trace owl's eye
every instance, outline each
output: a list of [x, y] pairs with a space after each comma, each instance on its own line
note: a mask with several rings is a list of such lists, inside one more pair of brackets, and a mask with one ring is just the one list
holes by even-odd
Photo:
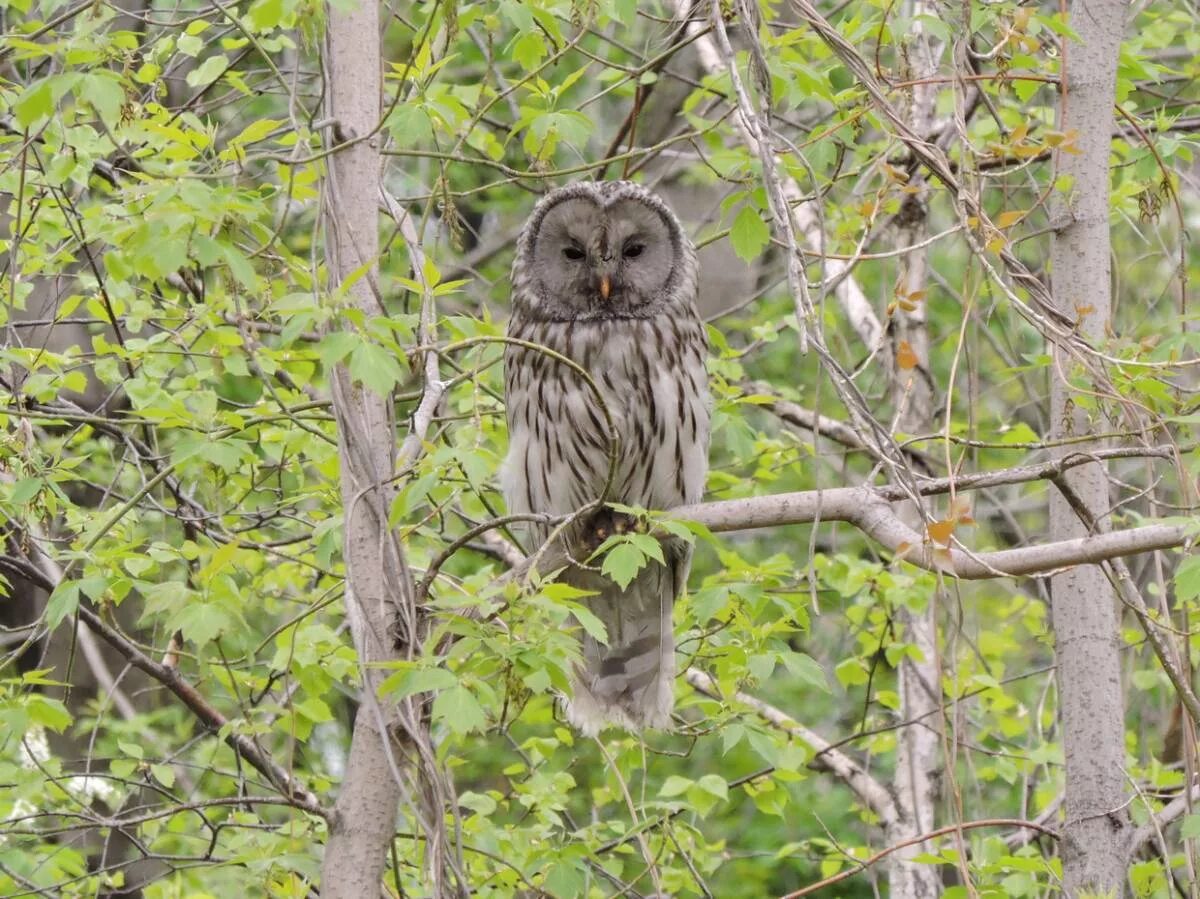
[[624, 257], [628, 259], [636, 258], [641, 255], [645, 248], [644, 244], [634, 243], [625, 247], [623, 253]]
[[585, 253], [577, 247], [571, 246], [563, 248], [563, 254], [567, 259], [575, 261], [581, 260], [585, 257]]

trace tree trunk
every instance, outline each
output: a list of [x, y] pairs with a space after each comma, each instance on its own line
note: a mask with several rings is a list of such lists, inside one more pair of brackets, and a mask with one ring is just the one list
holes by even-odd
[[[393, 640], [399, 605], [411, 604], [412, 595], [397, 544], [388, 530], [389, 482], [395, 470], [396, 434], [390, 400], [353, 383], [346, 368], [340, 364], [331, 373], [332, 402], [338, 425], [344, 528], [344, 557], [347, 577], [346, 610], [364, 674], [362, 701], [356, 716], [351, 749], [323, 860], [321, 891], [325, 899], [378, 896], [387, 850], [394, 835], [398, 807], [408, 789], [400, 768], [410, 768], [391, 715], [375, 697], [379, 672], [367, 666], [397, 656]], [[330, 296], [337, 298], [344, 281], [365, 266], [367, 271], [345, 288], [344, 299], [332, 302], [353, 304], [370, 317], [383, 312], [377, 296], [378, 210], [380, 168], [379, 135], [344, 146], [330, 155], [325, 196], [325, 227]], [[371, 134], [379, 122], [381, 87], [379, 4], [363, 0], [355, 10], [329, 7], [326, 52], [328, 112], [337, 121], [331, 142], [338, 145]]]
[[[1074, 897], [1089, 891], [1118, 897], [1123, 891], [1129, 830], [1124, 743], [1124, 715], [1119, 656], [1119, 625], [1113, 588], [1099, 565], [1073, 567], [1051, 578], [1052, 621], [1055, 632], [1060, 711], [1066, 770], [1065, 809], [1062, 848], [1066, 895]], [[1114, 122], [1115, 77], [1127, 4], [1121, 0], [1077, 0], [1071, 5], [1070, 25], [1080, 40], [1065, 42], [1061, 130], [1077, 133], [1076, 154], [1058, 152], [1059, 173], [1071, 177], [1070, 187], [1058, 197], [1052, 259], [1052, 292], [1057, 309], [1079, 322], [1079, 331], [1095, 344], [1103, 344], [1109, 329], [1111, 309], [1109, 215], [1109, 159]], [[1061, 346], [1054, 346], [1051, 380], [1052, 439], [1058, 439], [1107, 430], [1106, 424], [1075, 404], [1068, 378], [1079, 371], [1080, 359]], [[1072, 469], [1064, 479], [1070, 490], [1096, 520], [1106, 516], [1110, 507], [1106, 466], [1095, 463]], [[1088, 529], [1062, 492], [1050, 496], [1050, 538], [1060, 540], [1087, 536]], [[1073, 453], [1099, 448], [1100, 441], [1068, 447]]]
[[[899, 662], [898, 681], [901, 720], [916, 722], [903, 729], [899, 737], [894, 791], [898, 815], [895, 824], [886, 830], [886, 840], [892, 845], [906, 842], [936, 827], [937, 776], [942, 760], [938, 709], [941, 697], [936, 621], [937, 599], [935, 594], [920, 611], [903, 606], [896, 617], [904, 639], [922, 653], [920, 661], [906, 656]], [[891, 391], [898, 429], [907, 435], [933, 431], [933, 400], [929, 358], [930, 344], [923, 302], [916, 302], [913, 309], [895, 308], [891, 333]], [[938, 867], [912, 862], [913, 858], [932, 849], [928, 843], [914, 843], [895, 852], [889, 860], [889, 894], [897, 899], [920, 899], [937, 896], [942, 886]], [[938, 42], [922, 28], [917, 16], [933, 13], [925, 0], [912, 0], [904, 14], [914, 23], [912, 37], [906, 44], [909, 68], [904, 77], [914, 81], [930, 78], [937, 70]], [[928, 229], [924, 195], [909, 194], [896, 233], [897, 247], [912, 246], [924, 240]], [[926, 134], [931, 131], [937, 87], [931, 82], [912, 86], [905, 118], [915, 133]], [[927, 251], [920, 248], [905, 255], [899, 288], [907, 295], [927, 290]], [[898, 513], [917, 534], [925, 534], [925, 512], [908, 503]]]

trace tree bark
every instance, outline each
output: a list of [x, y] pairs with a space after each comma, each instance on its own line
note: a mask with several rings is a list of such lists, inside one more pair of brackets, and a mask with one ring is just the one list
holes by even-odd
[[[941, 685], [936, 618], [938, 590], [920, 610], [903, 606], [896, 611], [902, 638], [920, 652], [919, 660], [904, 655], [897, 669], [901, 720], [917, 722], [901, 730], [898, 743], [894, 792], [898, 816], [884, 831], [889, 845], [902, 844], [934, 829], [939, 768], [943, 764], [940, 728]], [[890, 332], [891, 391], [898, 429], [908, 435], [933, 431], [933, 392], [924, 302], [917, 301], [910, 309], [896, 307]], [[941, 889], [940, 871], [935, 866], [913, 862], [914, 857], [931, 850], [929, 843], [911, 843], [889, 857], [889, 893], [898, 899], [918, 899], [940, 895]], [[924, 30], [918, 16], [935, 13], [925, 0], [912, 0], [904, 10], [914, 29], [905, 47], [910, 70], [904, 73], [906, 80], [930, 79], [937, 69], [938, 42]], [[928, 226], [923, 193], [908, 195], [895, 239], [899, 247], [915, 246], [926, 237]], [[937, 86], [931, 82], [912, 86], [905, 118], [915, 134], [928, 134], [932, 129]], [[927, 250], [918, 248], [905, 255], [899, 288], [907, 297], [927, 289]], [[918, 534], [925, 534], [925, 511], [914, 504], [906, 503], [897, 510], [898, 517]]]
[[[1065, 892], [1073, 898], [1087, 892], [1116, 896], [1123, 892], [1130, 830], [1125, 768], [1123, 694], [1120, 680], [1119, 627], [1114, 590], [1100, 565], [1083, 565], [1051, 577], [1052, 621], [1055, 634], [1061, 723], [1066, 772], [1063, 860]], [[1061, 130], [1076, 134], [1076, 154], [1058, 152], [1058, 170], [1072, 180], [1064, 193], [1058, 195], [1054, 218], [1058, 226], [1052, 249], [1052, 294], [1056, 309], [1078, 323], [1079, 333], [1099, 345], [1109, 332], [1111, 309], [1109, 211], [1109, 160], [1113, 130], [1116, 70], [1127, 5], [1123, 0], [1077, 0], [1071, 5], [1070, 24], [1079, 41], [1065, 41]], [[1056, 343], [1051, 376], [1052, 440], [1108, 430], [1073, 400], [1069, 378], [1079, 374], [1078, 357]], [[1106, 465], [1097, 462], [1075, 468], [1063, 478], [1096, 521], [1104, 519], [1110, 507]], [[1087, 536], [1089, 530], [1061, 492], [1050, 495], [1050, 538], [1063, 541]], [[1099, 448], [1099, 442], [1074, 449]]]
[[[394, 835], [398, 807], [409, 791], [411, 772], [392, 713], [375, 698], [380, 672], [370, 665], [396, 657], [396, 625], [400, 613], [412, 618], [411, 591], [399, 546], [388, 529], [389, 484], [395, 469], [396, 432], [390, 400], [353, 383], [346, 366], [338, 365], [330, 374], [333, 406], [338, 428], [344, 524], [344, 559], [347, 573], [346, 610], [363, 673], [362, 702], [356, 716], [347, 768], [331, 821], [323, 865], [321, 891], [326, 899], [378, 896], [388, 847]], [[324, 201], [326, 248], [332, 303], [355, 305], [368, 317], [380, 314], [375, 261], [379, 251], [377, 213], [380, 184], [379, 135], [372, 136], [380, 117], [381, 73], [379, 5], [363, 0], [355, 9], [329, 8], [326, 41], [327, 102], [330, 116], [336, 120], [332, 142], [343, 145], [330, 155]]]

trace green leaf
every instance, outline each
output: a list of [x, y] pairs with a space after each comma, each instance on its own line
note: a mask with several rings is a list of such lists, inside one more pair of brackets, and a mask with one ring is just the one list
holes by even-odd
[[756, 729], [747, 729], [747, 738], [751, 746], [755, 751], [768, 765], [778, 765], [780, 755], [779, 746], [771, 735]]
[[25, 127], [29, 127], [43, 117], [48, 117], [53, 113], [55, 99], [53, 95], [52, 86], [49, 80], [43, 80], [25, 89], [12, 107], [15, 116], [19, 124]]
[[637, 0], [614, 0], [613, 5], [614, 17], [626, 28], [632, 28], [636, 25], [638, 4]]
[[333, 719], [333, 714], [328, 704], [318, 697], [309, 697], [293, 704], [294, 709], [305, 718], [314, 723], [322, 723]]
[[27, 478], [19, 481], [13, 486], [10, 497], [10, 501], [15, 504], [23, 504], [35, 498], [38, 494], [44, 485], [44, 481], [39, 478]]
[[99, 71], [83, 75], [77, 87], [78, 94], [94, 107], [106, 125], [113, 128], [119, 123], [122, 109], [126, 100], [126, 94], [118, 76], [114, 73]]
[[464, 734], [475, 730], [482, 731], [486, 726], [486, 717], [483, 709], [472, 692], [464, 686], [459, 684], [438, 694], [433, 703], [432, 714], [433, 720], [443, 724], [456, 734]]
[[1192, 555], [1183, 560], [1176, 569], [1174, 575], [1176, 599], [1181, 602], [1187, 602], [1200, 596], [1200, 555]]
[[807, 684], [826, 692], [831, 690], [824, 669], [808, 654], [787, 650], [779, 653], [779, 658], [791, 674]]
[[522, 682], [532, 691], [536, 693], [544, 693], [551, 687], [552, 681], [549, 673], [545, 668], [540, 668], [522, 677]]
[[539, 586], [540, 592], [549, 599], [557, 601], [572, 600], [594, 595], [596, 591], [581, 589], [562, 582], [553, 582]]
[[461, 807], [466, 808], [486, 817], [492, 815], [498, 807], [497, 801], [489, 795], [470, 791], [465, 791], [457, 796], [457, 804]]
[[611, 549], [605, 556], [601, 566], [602, 573], [618, 584], [624, 591], [648, 561], [646, 555], [635, 545], [629, 542], [622, 542]]
[[343, 330], [333, 331], [323, 336], [318, 346], [318, 350], [321, 361], [326, 368], [331, 367], [341, 361], [363, 342], [363, 337], [354, 330]]
[[707, 815], [718, 804], [727, 800], [728, 796], [728, 786], [724, 779], [715, 774], [708, 774], [701, 777], [688, 792], [688, 798], [693, 807], [702, 815]]
[[61, 733], [71, 724], [72, 718], [63, 703], [55, 699], [39, 694], [30, 694], [25, 701], [25, 708], [31, 722]]
[[500, 9], [513, 25], [517, 32], [527, 32], [536, 28], [532, 13], [526, 4], [517, 0], [505, 0], [500, 5]]
[[204, 47], [204, 42], [197, 35], [188, 33], [180, 36], [177, 42], [177, 46], [180, 52], [188, 56], [197, 57]]
[[144, 759], [144, 750], [141, 744], [122, 740], [118, 740], [118, 747], [122, 753], [131, 758], [139, 760]]
[[655, 560], [660, 564], [665, 564], [665, 560], [661, 544], [658, 540], [649, 534], [637, 533], [627, 535], [627, 539], [633, 544], [646, 556]]
[[691, 779], [676, 775], [671, 775], [665, 780], [658, 793], [660, 797], [667, 798], [682, 795], [692, 787], [693, 783]]
[[175, 782], [175, 773], [172, 766], [165, 764], [150, 764], [150, 770], [152, 775], [156, 781], [168, 788], [173, 787]]
[[1012, 83], [1012, 88], [1016, 97], [1023, 103], [1029, 101], [1038, 90], [1044, 86], [1042, 82], [1031, 79], [1023, 79], [1017, 76]]
[[547, 872], [543, 884], [546, 894], [552, 896], [580, 896], [585, 895], [584, 888], [587, 882], [586, 874], [580, 864], [565, 862], [555, 862]]
[[362, 342], [354, 350], [349, 361], [349, 370], [353, 378], [363, 384], [378, 395], [386, 397], [390, 395], [393, 388], [405, 373], [392, 353], [377, 344], [366, 342]]
[[546, 55], [546, 47], [545, 42], [540, 32], [531, 31], [518, 38], [513, 46], [512, 57], [515, 62], [525, 69], [534, 69]]
[[736, 254], [744, 261], [751, 262], [759, 258], [770, 240], [770, 230], [757, 211], [751, 205], [744, 205], [734, 221], [730, 233], [730, 242]]
[[604, 624], [586, 606], [576, 603], [570, 602], [565, 604], [571, 611], [576, 620], [591, 637], [604, 645], [608, 645], [608, 636]]
[[280, 24], [283, 13], [283, 5], [282, 0], [259, 0], [251, 6], [246, 17], [250, 25], [259, 32], [267, 31], [274, 28]]
[[67, 617], [73, 615], [77, 610], [80, 598], [80, 589], [78, 581], [61, 581], [48, 600], [45, 613], [47, 628], [52, 631]]
[[869, 676], [866, 667], [859, 658], [850, 658], [842, 661], [835, 667], [835, 675], [844, 686], [859, 686], [868, 683]]
[[1193, 814], [1185, 817], [1182, 822], [1181, 827], [1181, 836], [1188, 839], [1200, 838], [1200, 814]]
[[767, 654], [752, 655], [747, 661], [747, 667], [752, 676], [760, 682], [764, 682], [768, 680], [775, 669], [777, 661], [775, 653], [765, 653]]
[[390, 675], [380, 684], [378, 693], [382, 697], [390, 696], [399, 700], [418, 693], [439, 691], [458, 685], [458, 677], [446, 668], [428, 668], [403, 669]]
[[697, 787], [718, 798], [724, 800], [728, 798], [728, 785], [725, 779], [716, 774], [706, 774], [699, 779], [696, 783]]
[[198, 67], [187, 73], [186, 80], [187, 85], [194, 88], [206, 86], [217, 80], [229, 66], [229, 60], [224, 55], [218, 54], [208, 58]]
[[189, 601], [172, 618], [170, 624], [176, 630], [180, 631], [188, 642], [200, 646], [233, 629], [235, 622], [231, 615], [218, 603], [208, 603], [197, 601]]
[[724, 727], [721, 732], [722, 740], [722, 754], [727, 754], [745, 737], [745, 728], [742, 724], [733, 723]]

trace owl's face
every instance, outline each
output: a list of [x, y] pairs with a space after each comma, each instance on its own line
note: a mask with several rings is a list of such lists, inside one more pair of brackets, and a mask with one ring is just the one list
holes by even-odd
[[552, 320], [590, 320], [612, 318], [641, 318], [658, 314], [678, 298], [683, 265], [693, 252], [677, 220], [661, 200], [640, 186], [627, 182], [581, 182], [552, 192], [537, 205], [520, 238], [514, 272], [514, 300], [523, 314], [532, 318]]

